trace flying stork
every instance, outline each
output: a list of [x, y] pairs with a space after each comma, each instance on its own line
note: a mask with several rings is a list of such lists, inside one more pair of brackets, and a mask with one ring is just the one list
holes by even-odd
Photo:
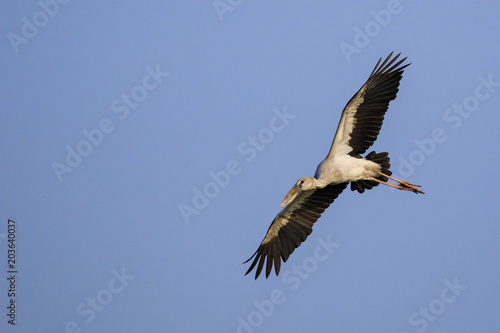
[[[264, 239], [254, 254], [245, 263], [254, 258], [245, 276], [257, 265], [255, 279], [260, 275], [266, 261], [266, 279], [270, 274], [274, 263], [276, 275], [278, 275], [281, 267], [281, 258], [285, 263], [290, 255], [308, 236], [312, 231], [312, 226], [329, 206], [350, 183], [352, 191], [363, 192], [381, 184], [416, 193], [423, 193], [417, 185], [391, 177], [390, 162], [387, 152], [379, 153], [372, 151], [364, 157], [360, 156], [376, 141], [390, 101], [395, 100], [403, 70], [411, 64], [401, 65], [407, 58], [397, 61], [399, 54], [392, 58], [392, 52], [384, 61], [380, 58], [366, 82], [345, 106], [330, 150], [326, 157], [318, 166], [314, 177], [301, 177], [287, 194], [281, 204], [282, 210], [272, 222]], [[398, 184], [388, 183], [389, 178]]]

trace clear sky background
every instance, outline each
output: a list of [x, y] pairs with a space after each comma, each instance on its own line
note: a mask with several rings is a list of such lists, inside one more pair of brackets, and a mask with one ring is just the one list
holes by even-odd
[[[0, 127], [0, 332], [498, 332], [500, 235], [498, 193], [500, 98], [499, 1], [464, 2], [392, 0], [347, 2], [287, 1], [84, 1], [6, 2], [0, 12], [0, 102], [1, 116]], [[343, 107], [368, 77], [378, 59], [399, 51], [413, 64], [405, 70], [397, 99], [391, 103], [382, 130], [372, 150], [390, 152], [393, 174], [423, 186], [424, 196], [380, 186], [363, 194], [346, 190], [322, 216], [308, 240], [299, 247], [282, 267], [281, 276], [267, 279], [243, 276], [248, 266], [240, 264], [255, 252], [287, 191], [301, 176], [312, 176], [329, 149]], [[16, 298], [8, 297], [8, 218], [16, 222]], [[10, 299], [16, 303], [16, 326], [7, 323]]]

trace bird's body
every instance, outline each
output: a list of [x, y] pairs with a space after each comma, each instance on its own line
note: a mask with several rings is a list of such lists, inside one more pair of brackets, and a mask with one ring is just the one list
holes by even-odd
[[[390, 101], [395, 99], [404, 68], [410, 64], [400, 66], [406, 58], [394, 64], [400, 54], [391, 59], [392, 52], [381, 65], [381, 58], [366, 82], [347, 104], [343, 111], [330, 151], [326, 157], [318, 166], [314, 177], [301, 177], [285, 197], [281, 205], [284, 209], [276, 216], [259, 248], [247, 262], [255, 257], [246, 275], [258, 264], [255, 277], [259, 277], [267, 258], [266, 269], [266, 279], [274, 266], [277, 276], [281, 266], [281, 259], [285, 262], [289, 256], [307, 237], [312, 231], [313, 224], [346, 187], [350, 183], [352, 189], [361, 193], [376, 186], [380, 183], [404, 190], [422, 194], [417, 185], [391, 177], [388, 153], [376, 153], [372, 151], [364, 157], [361, 156], [375, 141], [379, 132]], [[397, 181], [397, 185], [388, 183], [388, 178]]]
[[380, 169], [380, 166], [374, 162], [363, 158], [350, 156], [351, 155], [341, 155], [333, 158], [326, 159], [319, 164], [316, 171], [315, 176], [321, 183], [326, 185], [333, 184], [338, 184], [344, 182], [354, 182], [371, 177], [378, 176], [375, 172], [368, 170], [369, 168], [376, 169]]

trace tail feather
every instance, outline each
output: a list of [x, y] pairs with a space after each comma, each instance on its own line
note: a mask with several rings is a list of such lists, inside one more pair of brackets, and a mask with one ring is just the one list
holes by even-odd
[[[377, 163], [381, 166], [381, 172], [389, 176], [393, 173], [389, 170], [390, 168], [390, 159], [387, 152], [378, 153], [372, 151], [364, 158]], [[363, 193], [367, 189], [371, 189], [379, 184], [379, 183], [375, 181], [365, 180], [359, 180], [361, 181], [351, 182], [351, 190], [353, 191], [357, 190], [359, 193]], [[387, 177], [381, 176], [375, 177], [385, 182], [388, 181]]]

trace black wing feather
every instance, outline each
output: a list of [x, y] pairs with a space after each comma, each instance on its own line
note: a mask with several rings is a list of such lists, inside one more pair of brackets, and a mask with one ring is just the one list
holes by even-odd
[[347, 143], [354, 149], [348, 154], [352, 156], [357, 156], [364, 153], [373, 144], [377, 137], [381, 128], [385, 114], [388, 108], [389, 102], [395, 99], [397, 94], [401, 78], [405, 68], [411, 64], [400, 66], [406, 59], [405, 58], [395, 63], [400, 54], [391, 59], [392, 52], [379, 67], [379, 61], [362, 89], [351, 100], [357, 96], [363, 99], [354, 116], [355, 122], [354, 127], [350, 135], [350, 139]]
[[333, 143], [327, 158], [332, 156], [348, 154], [352, 156], [359, 156], [364, 153], [376, 140], [380, 130], [390, 101], [395, 100], [399, 85], [404, 70], [410, 64], [402, 65], [406, 58], [398, 61], [399, 54], [392, 58], [392, 53], [381, 63], [380, 59], [367, 80], [361, 88], [349, 101], [344, 108]]
[[[257, 266], [255, 277], [256, 280], [264, 267], [264, 263], [267, 259], [266, 270], [266, 279], [270, 274], [274, 263], [276, 275], [278, 275], [281, 267], [281, 261], [286, 262], [291, 253], [305, 240], [312, 231], [312, 226], [326, 209], [338, 196], [346, 187], [347, 183], [333, 185], [329, 185], [322, 189], [312, 190], [313, 192], [301, 204], [296, 204], [299, 200], [300, 195], [288, 206], [296, 206], [289, 209], [285, 208], [273, 221], [268, 230], [266, 237], [257, 250], [245, 263], [254, 259], [245, 275], [249, 273]], [[267, 235], [271, 232], [276, 232], [276, 228], [278, 233], [266, 242]]]

